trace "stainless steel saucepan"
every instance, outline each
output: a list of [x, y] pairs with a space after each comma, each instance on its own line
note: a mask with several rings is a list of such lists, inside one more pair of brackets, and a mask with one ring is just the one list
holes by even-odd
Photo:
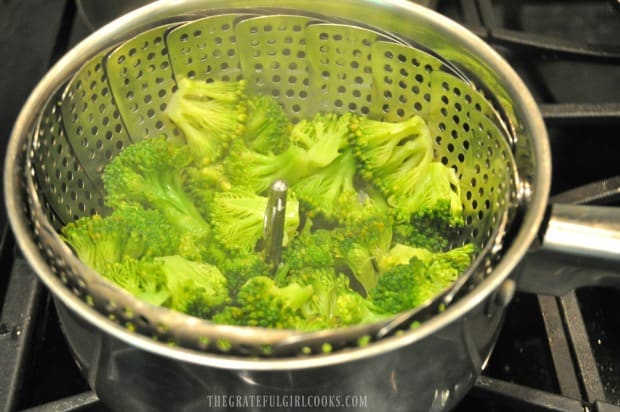
[[[4, 177], [6, 206], [17, 241], [33, 268], [53, 294], [63, 329], [88, 382], [109, 409], [117, 410], [204, 410], [215, 406], [213, 395], [281, 395], [323, 395], [344, 402], [346, 395], [363, 395], [369, 410], [442, 410], [451, 408], [465, 395], [483, 368], [499, 332], [505, 308], [516, 289], [556, 294], [584, 285], [620, 285], [620, 211], [614, 208], [548, 205], [551, 160], [545, 128], [537, 106], [518, 76], [498, 54], [468, 30], [432, 11], [404, 1], [342, 0], [253, 0], [157, 1], [126, 15], [99, 29], [64, 56], [39, 83], [21, 112], [10, 138]], [[442, 296], [426, 307], [420, 324], [420, 311], [400, 314], [380, 324], [310, 333], [217, 325], [141, 302], [84, 266], [56, 233], [60, 226], [92, 212], [105, 213], [100, 171], [121, 149], [134, 142], [160, 133], [181, 141], [184, 137], [164, 113], [178, 80], [185, 77], [209, 80], [247, 79], [250, 92], [276, 96], [293, 121], [320, 111], [340, 112], [351, 111], [394, 122], [418, 114], [426, 118], [435, 139], [435, 158], [454, 168], [460, 178], [466, 226], [455, 245], [473, 241], [480, 251], [456, 296]]]

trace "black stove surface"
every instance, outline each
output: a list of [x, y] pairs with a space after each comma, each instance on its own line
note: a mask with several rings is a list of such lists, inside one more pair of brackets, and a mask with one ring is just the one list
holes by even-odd
[[[539, 104], [549, 130], [553, 159], [553, 201], [569, 203], [590, 203], [620, 205], [620, 137], [617, 131], [620, 124], [620, 9], [617, 1], [448, 0], [426, 2], [440, 12], [464, 24], [494, 46], [513, 66], [525, 81]], [[586, 288], [559, 298], [518, 293], [509, 307], [501, 335], [487, 367], [471, 392], [458, 407], [457, 411], [620, 411], [620, 290], [608, 288]], [[4, 213], [0, 209], [0, 411], [106, 411], [87, 385], [69, 351], [48, 294], [15, 247]], [[71, 0], [0, 0], [0, 50], [3, 60], [0, 66], [0, 139], [6, 140], [19, 109], [36, 83], [54, 61], [88, 33]]]

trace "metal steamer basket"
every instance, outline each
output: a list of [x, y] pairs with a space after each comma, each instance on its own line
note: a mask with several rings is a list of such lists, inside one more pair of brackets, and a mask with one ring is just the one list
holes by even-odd
[[[620, 284], [617, 272], [620, 247], [620, 213], [614, 209], [547, 205], [550, 175], [550, 156], [545, 129], [536, 105], [517, 75], [492, 49], [463, 27], [425, 8], [401, 1], [211, 1], [160, 1], [119, 18], [87, 38], [56, 64], [35, 89], [22, 111], [11, 136], [5, 171], [5, 193], [8, 215], [22, 251], [54, 296], [64, 332], [89, 383], [106, 405], [115, 410], [202, 410], [211, 406], [208, 394], [364, 395], [371, 410], [447, 410], [466, 394], [489, 356], [501, 324], [504, 308], [518, 287], [556, 294], [584, 284]], [[249, 92], [276, 96], [293, 121], [320, 112], [354, 112], [389, 121], [403, 120], [417, 114], [426, 119], [433, 133], [436, 158], [455, 169], [460, 178], [466, 225], [455, 245], [473, 241], [481, 251], [459, 283], [423, 308], [373, 325], [310, 333], [217, 325], [139, 301], [83, 265], [57, 235], [59, 226], [94, 212], [105, 214], [101, 169], [128, 144], [160, 134], [181, 142], [184, 136], [165, 115], [166, 104], [183, 76], [207, 81], [247, 79]], [[554, 265], [555, 278], [538, 274], [540, 265]]]

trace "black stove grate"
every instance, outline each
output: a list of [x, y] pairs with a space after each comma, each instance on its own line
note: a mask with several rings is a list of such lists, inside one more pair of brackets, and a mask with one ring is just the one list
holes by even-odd
[[[616, 8], [618, 1], [586, 1], [446, 0], [428, 2], [442, 13], [462, 23], [498, 49], [517, 70], [537, 99], [549, 130], [554, 160], [553, 201], [569, 203], [591, 203], [620, 205], [620, 166], [617, 161], [620, 145], [616, 130], [620, 122], [620, 16]], [[620, 289], [589, 288], [558, 298], [518, 293], [510, 306], [495, 350], [486, 369], [473, 389], [458, 407], [458, 411], [620, 411]], [[16, 249], [3, 212], [0, 216], [0, 387], [0, 411], [106, 411], [105, 407], [88, 387], [69, 351], [47, 292]], [[28, 92], [53, 61], [88, 33], [71, 0], [3, 0], [0, 4], [0, 50], [6, 59], [0, 67], [0, 136], [6, 136]]]

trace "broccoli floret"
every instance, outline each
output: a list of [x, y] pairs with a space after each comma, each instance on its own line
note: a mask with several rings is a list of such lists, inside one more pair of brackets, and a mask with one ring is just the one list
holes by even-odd
[[415, 172], [419, 166], [430, 162], [433, 156], [430, 130], [422, 118], [418, 116], [396, 123], [391, 123], [379, 121], [357, 116], [352, 119], [350, 126], [350, 142], [354, 149], [354, 153], [361, 163], [361, 169], [363, 177], [374, 183], [393, 204], [393, 198], [398, 198], [412, 193], [416, 183], [417, 174]]
[[398, 202], [399, 209], [405, 212], [403, 221], [409, 218], [421, 228], [432, 226], [438, 234], [454, 233], [454, 229], [464, 226], [463, 209], [461, 199], [459, 181], [453, 169], [438, 162], [432, 162], [421, 166], [417, 171], [416, 185], [409, 197], [399, 197]]
[[193, 155], [202, 162], [207, 164], [212, 163], [221, 158], [231, 141], [243, 133], [247, 118], [246, 95], [246, 80], [241, 80], [234, 82], [216, 82], [208, 83], [201, 81], [184, 78], [178, 82], [178, 88], [169, 101], [166, 112], [183, 132]]
[[125, 257], [130, 257], [138, 259], [144, 256], [156, 256], [175, 253], [178, 248], [178, 239], [170, 234], [175, 232], [175, 228], [169, 223], [161, 212], [154, 210], [147, 210], [135, 205], [123, 204], [109, 216], [103, 217], [97, 214], [79, 219], [66, 225], [61, 232], [63, 240], [70, 245], [81, 260], [90, 267], [98, 271], [103, 271], [107, 264], [120, 261]]
[[248, 148], [262, 154], [279, 154], [288, 148], [290, 131], [292, 126], [282, 107], [277, 100], [269, 96], [260, 95], [251, 99], [248, 103], [249, 112], [244, 135], [244, 142]]
[[225, 170], [234, 187], [244, 189], [259, 194], [264, 193], [271, 185], [275, 181], [279, 179], [285, 180], [290, 186], [311, 173], [312, 169], [309, 164], [303, 150], [296, 146], [291, 146], [286, 150], [278, 155], [258, 153], [247, 148], [241, 139], [232, 143], [229, 156], [224, 161]]
[[375, 214], [357, 221], [352, 225], [342, 228], [337, 228], [333, 230], [334, 235], [338, 240], [335, 251], [337, 259], [347, 265], [356, 279], [363, 287], [366, 293], [373, 289], [380, 274], [378, 262], [391, 248], [392, 240], [392, 220], [390, 216], [379, 214]]
[[161, 265], [160, 268], [166, 279], [166, 286], [170, 294], [168, 306], [172, 309], [194, 316], [205, 318], [209, 318], [213, 312], [228, 303], [230, 299], [227, 287], [227, 280], [217, 267], [204, 263], [196, 262], [175, 255], [155, 258], [155, 262]]
[[443, 199], [437, 201], [434, 207], [414, 212], [408, 222], [401, 222], [394, 226], [394, 241], [410, 245], [416, 247], [425, 248], [435, 252], [440, 252], [448, 250], [450, 246], [457, 240], [461, 230], [464, 226], [464, 221], [461, 213], [455, 214], [448, 200]]
[[158, 137], [144, 140], [126, 147], [120, 154], [107, 165], [102, 176], [107, 194], [106, 203], [113, 208], [121, 206], [125, 203], [137, 202], [147, 208], [157, 209], [163, 213], [172, 225], [183, 231], [206, 233], [210, 230], [208, 223], [204, 219], [184, 189], [183, 169], [192, 161], [184, 147], [177, 146], [169, 142], [163, 137]]
[[304, 150], [306, 159], [314, 170], [324, 167], [328, 165], [338, 157], [346, 146], [349, 129], [349, 124], [352, 117], [350, 113], [339, 115], [331, 113], [327, 114], [318, 113], [311, 120], [302, 120], [294, 126], [291, 132], [291, 143]]
[[469, 265], [475, 252], [475, 246], [470, 243], [460, 247], [444, 252], [434, 252], [428, 249], [410, 246], [396, 243], [384, 257], [379, 260], [379, 266], [382, 272], [390, 271], [394, 266], [406, 264], [413, 258], [416, 258], [426, 265], [430, 266], [445, 267], [451, 267], [459, 274], [465, 270]]
[[374, 203], [366, 193], [356, 188], [354, 183], [356, 175], [356, 161], [351, 151], [347, 150], [336, 158], [332, 163], [300, 181], [292, 187], [298, 198], [308, 208], [307, 215], [311, 218], [319, 215], [332, 223], [345, 223], [351, 220], [356, 216], [365, 213], [364, 209], [371, 207]]
[[282, 259], [287, 268], [293, 271], [309, 267], [318, 268], [333, 267], [335, 262], [334, 255], [335, 240], [331, 231], [322, 229], [314, 231], [310, 230], [310, 225], [306, 225], [299, 235], [292, 239], [283, 251]]
[[418, 306], [442, 290], [444, 285], [440, 285], [428, 277], [427, 267], [418, 258], [412, 258], [407, 264], [395, 266], [380, 277], [375, 287], [370, 294], [370, 299], [380, 312], [387, 314], [395, 314]]
[[241, 288], [237, 296], [236, 306], [228, 306], [214, 316], [212, 320], [216, 323], [250, 326], [257, 326], [284, 329], [293, 329], [302, 323], [303, 318], [299, 309], [311, 298], [313, 291], [311, 286], [301, 286], [295, 283], [291, 283], [283, 287], [278, 287], [271, 278], [264, 276], [257, 276], [249, 279]]
[[166, 284], [166, 278], [160, 269], [160, 265], [156, 263], [150, 258], [137, 259], [129, 257], [125, 257], [120, 261], [107, 264], [101, 274], [106, 278], [112, 281], [124, 289], [138, 298], [146, 302], [157, 306], [161, 305], [168, 300], [170, 296]]
[[390, 251], [392, 261], [383, 268], [387, 269], [378, 280], [376, 287], [370, 294], [372, 302], [384, 313], [396, 313], [416, 307], [431, 299], [452, 284], [467, 268], [470, 264], [475, 250], [474, 244], [467, 244], [444, 253], [434, 253], [425, 249], [408, 247], [404, 245], [398, 245]]
[[356, 293], [349, 288], [349, 282], [347, 277], [342, 274], [336, 274], [333, 267], [308, 267], [306, 268], [297, 270], [285, 280], [289, 283], [297, 284], [301, 286], [311, 286], [313, 293], [309, 300], [300, 308], [303, 319], [296, 327], [296, 329], [309, 330], [314, 330], [339, 327], [340, 321], [337, 315], [337, 300], [340, 295], [348, 293]]
[[330, 164], [339, 155], [345, 144], [348, 131], [348, 115], [343, 116], [329, 115], [318, 115], [311, 120], [303, 120], [293, 127], [291, 134], [291, 143], [287, 149], [276, 155], [268, 153], [264, 154], [249, 149], [242, 139], [233, 142], [229, 155], [225, 160], [226, 173], [230, 176], [232, 183], [236, 186], [245, 188], [259, 194], [264, 192], [276, 179], [284, 179], [290, 187], [294, 186], [299, 180]]
[[[401, 123], [387, 123], [358, 117], [351, 124], [351, 142], [355, 149], [354, 153], [360, 161], [363, 176], [373, 182], [385, 195], [389, 204], [395, 208], [395, 217], [399, 223], [406, 223], [413, 219], [420, 222], [421, 229], [433, 225], [455, 227], [463, 224], [459, 181], [454, 170], [441, 163], [432, 161], [433, 153], [432, 142], [428, 127], [420, 117], [415, 116]], [[450, 232], [438, 231], [428, 233], [429, 238]], [[427, 233], [422, 229], [421, 239], [416, 239], [416, 243], [421, 241]]]
[[215, 192], [222, 191], [230, 191], [232, 186], [224, 172], [224, 168], [222, 164], [212, 164], [203, 167], [189, 166], [183, 170], [183, 189], [195, 206], [203, 218], [208, 219], [209, 213]]
[[374, 321], [381, 317], [371, 303], [350, 287], [349, 279], [346, 275], [336, 272], [333, 267], [314, 267], [297, 271], [286, 280], [303, 286], [310, 285], [313, 291], [312, 297], [300, 308], [304, 319], [295, 328], [302, 330], [314, 330], [332, 328]]
[[271, 276], [272, 267], [266, 263], [262, 257], [257, 253], [252, 251], [248, 252], [243, 252], [237, 251], [233, 253], [227, 253], [218, 257], [216, 265], [224, 274], [228, 281], [228, 287], [231, 297], [235, 298], [240, 289], [250, 278], [258, 276]]
[[374, 303], [355, 292], [350, 292], [352, 293], [341, 294], [336, 301], [336, 307], [335, 314], [341, 325], [345, 326], [358, 324], [371, 323], [379, 320], [385, 317], [385, 315]]
[[[229, 250], [249, 251], [254, 249], [258, 241], [263, 235], [264, 217], [268, 199], [250, 192], [238, 190], [229, 192], [218, 192], [214, 194], [213, 203], [210, 216], [216, 239]], [[299, 225], [299, 205], [294, 197], [289, 196], [287, 200], [283, 244], [287, 244], [288, 240], [294, 236]]]

